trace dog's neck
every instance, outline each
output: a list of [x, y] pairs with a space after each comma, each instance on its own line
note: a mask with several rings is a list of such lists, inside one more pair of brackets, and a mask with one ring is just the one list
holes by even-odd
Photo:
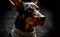
[[23, 31], [28, 32], [32, 32], [34, 29], [34, 27], [27, 23], [22, 19], [18, 16], [15, 22], [15, 27], [20, 30]]
[[[21, 25], [19, 29], [19, 30], [27, 32], [32, 32], [34, 30], [34, 26], [33, 28], [32, 26], [28, 24], [23, 24], [25, 25], [21, 24], [19, 25]], [[17, 27], [17, 29], [18, 29], [18, 28]]]

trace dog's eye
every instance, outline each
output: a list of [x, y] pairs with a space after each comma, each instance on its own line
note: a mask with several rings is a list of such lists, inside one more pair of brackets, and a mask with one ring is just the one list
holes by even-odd
[[29, 6], [28, 5], [24, 5], [25, 8]]
[[25, 6], [28, 7], [28, 5]]
[[38, 8], [36, 8], [36, 10], [41, 10]]

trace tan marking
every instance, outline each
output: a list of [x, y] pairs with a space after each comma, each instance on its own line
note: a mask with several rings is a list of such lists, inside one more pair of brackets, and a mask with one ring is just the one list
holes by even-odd
[[18, 2], [22, 2], [22, 0], [18, 0]]
[[26, 32], [28, 30], [29, 26], [28, 22], [27, 24], [26, 22], [25, 28]]
[[34, 24], [32, 19], [33, 18], [29, 17], [24, 21], [27, 23], [33, 25]]
[[38, 7], [40, 6], [36, 5], [37, 8], [40, 8]]
[[29, 7], [32, 9], [32, 6]]

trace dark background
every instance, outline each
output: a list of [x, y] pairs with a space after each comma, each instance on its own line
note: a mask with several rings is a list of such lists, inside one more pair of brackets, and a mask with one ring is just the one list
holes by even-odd
[[[46, 16], [46, 20], [44, 24], [45, 25], [41, 27], [37, 26], [36, 28], [37, 36], [40, 37], [55, 37], [56, 35], [56, 33], [55, 30], [56, 32], [55, 25], [56, 27], [55, 23], [56, 19], [55, 21], [56, 17], [54, 16], [56, 16], [55, 7], [55, 2], [56, 4], [55, 0], [39, 0], [40, 8], [43, 12], [42, 13]], [[8, 0], [0, 0], [0, 37], [7, 37], [9, 34], [11, 30], [14, 23], [15, 19], [18, 14], [19, 13], [14, 12], [16, 11], [12, 9], [14, 8], [11, 7], [11, 5]]]

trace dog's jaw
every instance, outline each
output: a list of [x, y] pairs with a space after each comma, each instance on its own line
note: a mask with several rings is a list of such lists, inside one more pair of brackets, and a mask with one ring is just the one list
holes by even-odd
[[28, 30], [32, 31], [33, 29], [33, 25], [34, 25], [33, 21], [31, 17], [29, 17], [24, 21], [26, 22], [25, 29], [25, 30], [29, 31]]

